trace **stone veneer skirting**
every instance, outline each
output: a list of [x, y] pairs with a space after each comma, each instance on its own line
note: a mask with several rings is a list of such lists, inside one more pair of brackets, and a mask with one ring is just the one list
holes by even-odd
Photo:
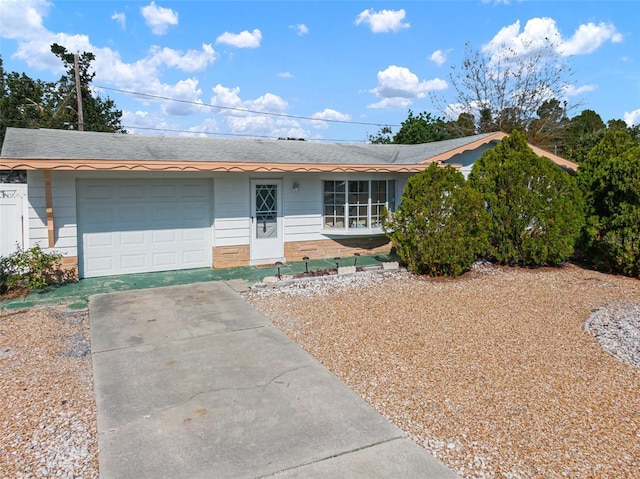
[[[301, 261], [303, 257], [307, 256], [311, 259], [333, 258], [337, 256], [344, 257], [352, 256], [356, 252], [365, 255], [381, 254], [390, 252], [391, 245], [388, 239], [383, 235], [371, 237], [355, 237], [340, 239], [330, 239], [309, 241], [289, 242], [284, 244], [285, 261]], [[250, 251], [250, 245], [239, 245], [235, 246], [213, 247], [213, 267], [217, 269], [249, 265]]]
[[311, 259], [316, 259], [351, 256], [355, 253], [359, 253], [363, 255], [369, 255], [387, 253], [391, 251], [391, 244], [386, 236], [382, 235], [380, 236], [366, 237], [354, 237], [339, 239], [332, 239], [297, 242], [289, 242], [284, 244], [285, 257], [287, 261], [301, 261], [304, 256], [308, 256]]
[[232, 246], [213, 247], [213, 268], [217, 269], [222, 268], [245, 266], [249, 265], [250, 253], [250, 245], [238, 245]]

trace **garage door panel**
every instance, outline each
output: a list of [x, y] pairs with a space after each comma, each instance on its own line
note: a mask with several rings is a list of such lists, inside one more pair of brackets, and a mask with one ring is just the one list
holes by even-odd
[[175, 200], [177, 197], [177, 187], [171, 184], [155, 184], [151, 185], [150, 190], [150, 197], [153, 199], [168, 199]]
[[183, 253], [183, 263], [187, 265], [195, 264], [199, 264], [205, 260], [205, 256], [203, 251], [198, 250], [196, 251], [187, 251]]
[[120, 233], [120, 246], [124, 247], [133, 246], [138, 246], [142, 247], [146, 244], [145, 231], [125, 231]]
[[[118, 208], [118, 215], [117, 222], [123, 224], [128, 224], [133, 225], [137, 230], [140, 226], [140, 224], [145, 222], [147, 218], [148, 213], [148, 209], [143, 206], [137, 205], [130, 206], [128, 205], [123, 205]], [[110, 222], [113, 223], [114, 219]]]
[[200, 229], [189, 228], [191, 229], [186, 229], [182, 231], [182, 242], [197, 242], [205, 240], [206, 232]]
[[121, 255], [120, 260], [120, 265], [124, 273], [125, 272], [137, 271], [141, 268], [144, 267], [147, 262], [146, 256], [146, 252], [141, 252], [137, 254], [125, 254]]
[[109, 233], [95, 233], [86, 238], [85, 247], [89, 248], [112, 247], [114, 246], [114, 236]]
[[[149, 213], [150, 217], [153, 222], [167, 222], [171, 225], [175, 225], [176, 217], [181, 216], [181, 212], [175, 202], [165, 203], [160, 204], [156, 203], [156, 207], [150, 208]], [[199, 219], [203, 218], [200, 215]], [[181, 218], [181, 221], [185, 218]]]
[[192, 184], [190, 185], [186, 185], [182, 186], [181, 191], [181, 198], [193, 198], [206, 199], [208, 196], [208, 189], [203, 185]]
[[153, 266], [158, 267], [165, 267], [173, 265], [177, 263], [178, 254], [171, 252], [167, 252], [163, 253], [152, 253], [152, 262]]
[[178, 242], [177, 239], [178, 233], [174, 230], [156, 230], [151, 232], [153, 238], [151, 239], [155, 243], [168, 243], [175, 244]]
[[119, 186], [118, 191], [118, 197], [125, 200], [140, 199], [145, 199], [145, 192], [143, 188], [141, 188], [139, 184], [133, 184], [131, 185], [123, 185]]
[[86, 277], [204, 267], [210, 267], [212, 263], [212, 245], [211, 216], [212, 206], [210, 180], [78, 180], [78, 207], [79, 241], [81, 248], [82, 276]]
[[114, 269], [114, 258], [106, 257], [98, 257], [96, 258], [88, 258], [86, 264], [86, 268], [92, 271], [97, 273], [96, 276], [99, 276], [101, 272], [107, 274]]
[[112, 198], [113, 194], [111, 186], [99, 185], [86, 185], [81, 192], [83, 198], [90, 199], [108, 199]]

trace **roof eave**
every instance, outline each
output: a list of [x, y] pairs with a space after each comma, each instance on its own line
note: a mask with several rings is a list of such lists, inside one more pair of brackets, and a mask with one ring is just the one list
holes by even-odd
[[178, 171], [227, 172], [250, 172], [299, 173], [338, 172], [413, 173], [422, 171], [430, 165], [431, 161], [415, 164], [339, 164], [317, 163], [271, 163], [247, 162], [180, 161], [157, 160], [149, 161], [123, 160], [69, 159], [23, 158], [0, 158], [0, 169], [51, 170], [80, 171], [161, 171], [165, 172]]

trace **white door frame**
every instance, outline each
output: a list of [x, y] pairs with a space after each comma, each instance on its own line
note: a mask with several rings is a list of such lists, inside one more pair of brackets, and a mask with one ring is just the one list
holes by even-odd
[[[283, 205], [283, 191], [281, 179], [250, 179], [250, 186], [251, 207], [250, 214], [250, 265], [266, 264], [284, 260], [283, 219], [282, 209]], [[262, 211], [257, 211], [258, 207]]]

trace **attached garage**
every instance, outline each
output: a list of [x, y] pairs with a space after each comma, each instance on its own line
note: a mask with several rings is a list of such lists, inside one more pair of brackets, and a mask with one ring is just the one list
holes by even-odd
[[77, 199], [79, 261], [79, 277], [90, 277], [208, 267], [212, 266], [212, 184], [210, 180], [189, 179], [173, 180], [78, 180], [76, 185]]

